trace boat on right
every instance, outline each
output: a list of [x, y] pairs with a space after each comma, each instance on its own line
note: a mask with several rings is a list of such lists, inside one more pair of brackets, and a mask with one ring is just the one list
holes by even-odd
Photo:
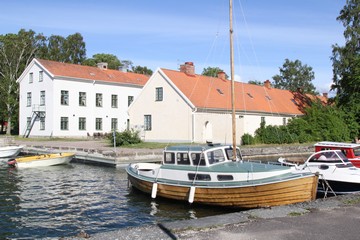
[[319, 173], [319, 178], [317, 192], [323, 194], [336, 195], [354, 193], [360, 192], [360, 168], [355, 167], [349, 160], [341, 150], [324, 150], [313, 153], [303, 164], [297, 164], [289, 161], [284, 158], [279, 158], [278, 161], [283, 165], [290, 166], [293, 172], [302, 173], [308, 172], [315, 173]]
[[354, 166], [360, 168], [360, 144], [354, 143], [334, 142], [327, 141], [323, 141], [315, 144], [315, 152], [321, 151], [324, 150], [341, 150], [347, 158], [351, 161]]

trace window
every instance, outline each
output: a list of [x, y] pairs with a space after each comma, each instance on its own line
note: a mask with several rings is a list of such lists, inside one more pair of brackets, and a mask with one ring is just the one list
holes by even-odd
[[111, 121], [111, 129], [113, 130], [117, 130], [118, 128], [118, 119], [116, 118], [112, 118]]
[[86, 106], [86, 92], [79, 92], [79, 106]]
[[60, 125], [61, 123], [60, 129], [63, 130], [68, 130], [68, 117], [61, 117], [61, 121]]
[[180, 165], [190, 165], [190, 161], [188, 153], [177, 153], [176, 157], [177, 161], [177, 164]]
[[33, 73], [31, 73], [33, 72], [29, 73], [29, 83], [33, 83]]
[[40, 117], [40, 130], [45, 130], [45, 117]]
[[204, 166], [206, 165], [205, 161], [204, 154], [200, 153], [191, 153], [191, 158], [193, 162], [193, 165], [198, 166]]
[[209, 174], [202, 174], [188, 173], [188, 179], [191, 180], [209, 181], [211, 181], [211, 178]]
[[27, 92], [27, 107], [31, 106], [31, 100], [32, 96], [31, 92]]
[[128, 96], [128, 106], [130, 106], [130, 105], [133, 101], [134, 100], [134, 96]]
[[167, 164], [174, 164], [175, 162], [175, 153], [170, 152], [166, 152], [165, 154], [164, 152], [164, 163]]
[[96, 107], [102, 107], [102, 94], [100, 93], [96, 93]]
[[45, 105], [45, 91], [40, 91], [40, 105], [43, 106]]
[[146, 131], [150, 131], [152, 129], [151, 116], [152, 115], [144, 115], [144, 130]]
[[39, 82], [43, 82], [43, 71], [39, 71]]
[[102, 118], [96, 118], [96, 130], [102, 130]]
[[265, 117], [261, 117], [261, 124], [265, 124]]
[[162, 87], [158, 87], [157, 89], [156, 87], [156, 101], [162, 101], [163, 99], [163, 88]]
[[286, 125], [286, 118], [283, 118], [283, 125]]
[[113, 108], [117, 108], [118, 106], [118, 96], [116, 95], [111, 95], [111, 107]]
[[30, 130], [31, 126], [30, 127], [31, 123], [31, 117], [27, 117], [27, 130]]
[[211, 151], [207, 153], [207, 157], [210, 165], [211, 164], [212, 164], [225, 161], [225, 157], [222, 150], [221, 149], [217, 150]]
[[65, 90], [61, 90], [61, 105], [69, 105], [69, 92]]
[[79, 130], [86, 130], [86, 118], [84, 117], [79, 117]]

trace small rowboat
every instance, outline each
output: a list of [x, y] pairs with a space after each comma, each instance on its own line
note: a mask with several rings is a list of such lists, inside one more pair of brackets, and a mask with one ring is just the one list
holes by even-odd
[[76, 153], [55, 153], [53, 154], [45, 154], [33, 156], [17, 158], [16, 159], [12, 159], [8, 161], [8, 165], [19, 168], [27, 168], [38, 167], [51, 166], [58, 165], [67, 164], [71, 161], [75, 154]]

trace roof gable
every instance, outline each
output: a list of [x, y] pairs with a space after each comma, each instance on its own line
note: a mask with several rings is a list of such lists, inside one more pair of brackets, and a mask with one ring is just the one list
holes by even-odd
[[[287, 90], [284, 90], [251, 84], [238, 82], [235, 82], [235, 107], [237, 111], [267, 113], [272, 113], [296, 115], [304, 114], [302, 111], [306, 102], [300, 100], [298, 94]], [[192, 103], [195, 107], [200, 108], [222, 110], [231, 110], [231, 81], [218, 78], [199, 75], [189, 75], [183, 72], [175, 71], [173, 70], [161, 69], [166, 75], [176, 86]]]
[[100, 81], [116, 83], [125, 84], [129, 84], [143, 86], [145, 85], [149, 78], [148, 76], [141, 74], [134, 73], [108, 69], [103, 69], [96, 67], [87, 66], [75, 64], [64, 63], [53, 61], [40, 59], [36, 59], [45, 69], [55, 77], [62, 77], [95, 81]]

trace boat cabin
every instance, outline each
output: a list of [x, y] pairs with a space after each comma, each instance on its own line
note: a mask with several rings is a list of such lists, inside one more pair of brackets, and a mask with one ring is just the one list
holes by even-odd
[[[222, 145], [208, 145], [204, 146], [172, 146], [165, 149], [164, 153], [163, 164], [166, 165], [178, 165], [201, 166], [210, 166], [215, 164], [233, 160], [233, 150], [232, 146]], [[239, 148], [236, 149], [237, 154], [236, 159], [242, 159]]]
[[322, 141], [324, 142], [319, 142], [314, 145], [315, 147], [315, 152], [318, 152], [324, 150], [341, 150], [346, 157], [357, 167], [360, 167], [360, 144], [350, 143], [334, 142]]

